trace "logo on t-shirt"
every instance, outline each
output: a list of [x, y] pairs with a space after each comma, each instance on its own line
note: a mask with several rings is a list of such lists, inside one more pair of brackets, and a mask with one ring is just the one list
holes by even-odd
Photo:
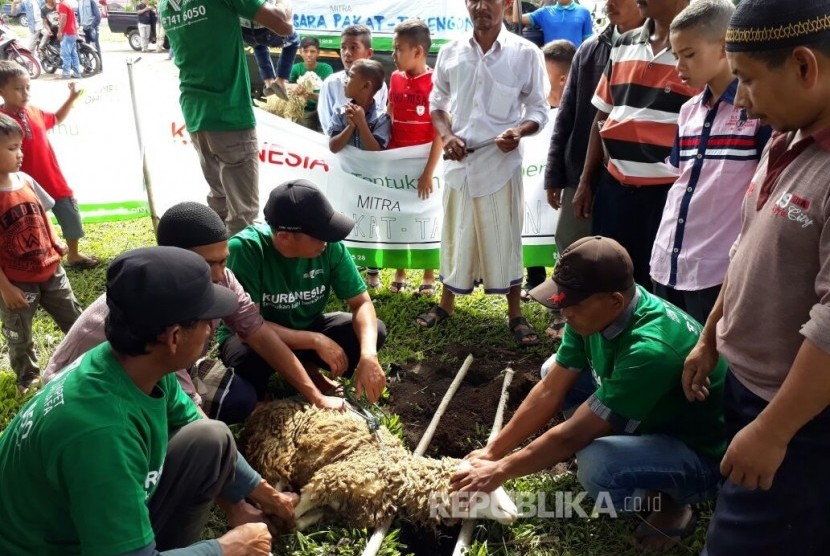
[[783, 192], [772, 208], [773, 214], [777, 216], [800, 224], [803, 229], [813, 225], [814, 221], [807, 215], [807, 211], [810, 207], [811, 201], [789, 192]]

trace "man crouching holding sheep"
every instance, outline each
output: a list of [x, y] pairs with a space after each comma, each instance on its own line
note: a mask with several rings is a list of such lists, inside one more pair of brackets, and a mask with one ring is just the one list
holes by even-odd
[[[706, 387], [692, 391], [691, 376], [684, 375], [684, 361], [700, 336], [701, 326], [688, 315], [634, 283], [632, 259], [621, 245], [612, 239], [597, 236], [580, 239], [564, 251], [556, 267], [554, 277], [529, 293], [536, 301], [560, 310], [568, 322], [559, 351], [543, 365], [542, 378], [493, 442], [467, 456], [472, 468], [452, 476], [455, 490], [490, 492], [507, 480], [540, 471], [576, 455], [580, 483], [594, 500], [609, 499], [619, 512], [654, 510], [634, 533], [634, 543], [642, 549], [664, 549], [695, 530], [696, 519], [689, 504], [714, 498], [720, 477], [719, 463], [726, 446], [722, 406], [726, 363], [719, 359]], [[548, 430], [519, 451], [513, 451], [562, 410], [576, 409], [571, 418]]]
[[[228, 266], [256, 304], [267, 326], [271, 326], [301, 361], [312, 381], [324, 395], [338, 394], [342, 391], [338, 382], [320, 373], [320, 368], [326, 368], [334, 378], [354, 375], [355, 394], [359, 397], [365, 395], [370, 403], [376, 403], [386, 386], [386, 377], [376, 355], [386, 338], [386, 326], [377, 317], [364, 283], [348, 251], [342, 242], [352, 231], [356, 221], [336, 211], [318, 188], [306, 179], [284, 182], [272, 190], [264, 209], [266, 224], [249, 226], [230, 239]], [[250, 383], [259, 401], [265, 399], [268, 381], [275, 371], [260, 355], [223, 325], [218, 333], [222, 360], [226, 366], [235, 368], [236, 377]], [[349, 306], [350, 312], [324, 313], [332, 292]]]

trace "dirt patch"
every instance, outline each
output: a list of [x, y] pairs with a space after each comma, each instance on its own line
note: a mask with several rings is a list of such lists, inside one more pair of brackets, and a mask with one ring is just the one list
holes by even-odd
[[[509, 365], [515, 372], [509, 390], [509, 398], [505, 414], [506, 423], [539, 379], [539, 369], [543, 360], [537, 356], [527, 356], [510, 361], [498, 350], [481, 347], [473, 350], [474, 361], [443, 417], [425, 455], [461, 457], [485, 443], [494, 419], [503, 383], [503, 370]], [[399, 415], [404, 428], [406, 443], [412, 450], [416, 447], [449, 386], [469, 352], [469, 347], [451, 345], [444, 356], [396, 366], [397, 377], [390, 386], [389, 410]], [[516, 352], [508, 352], [508, 356], [516, 357]]]

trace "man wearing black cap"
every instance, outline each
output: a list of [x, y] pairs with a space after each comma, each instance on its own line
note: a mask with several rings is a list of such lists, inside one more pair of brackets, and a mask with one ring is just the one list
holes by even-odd
[[[355, 390], [358, 397], [364, 394], [372, 404], [379, 399], [387, 381], [376, 356], [386, 337], [385, 325], [377, 319], [374, 307], [349, 252], [342, 243], [354, 227], [354, 221], [335, 210], [315, 185], [305, 179], [282, 183], [272, 191], [264, 209], [266, 225], [252, 225], [230, 239], [228, 265], [259, 308], [261, 315], [278, 333], [304, 364], [312, 381], [325, 393], [337, 391], [338, 385], [320, 373], [320, 367], [327, 368], [334, 377], [355, 375]], [[274, 372], [272, 366], [223, 325], [219, 332], [222, 360], [253, 386], [259, 399], [265, 398], [268, 380]], [[350, 312], [323, 313], [332, 291], [349, 305]]]
[[106, 554], [155, 555], [175, 548], [177, 556], [268, 555], [271, 536], [264, 523], [242, 525], [216, 540], [198, 542], [213, 499], [221, 494], [232, 501], [250, 497], [264, 510], [290, 522], [296, 497], [275, 493], [238, 455], [231, 431], [221, 422], [201, 419], [192, 401], [184, 394], [171, 371], [191, 365], [200, 354], [211, 332], [211, 319], [227, 316], [238, 306], [236, 296], [228, 289], [212, 283], [209, 265], [195, 253], [168, 246], [132, 250], [116, 258], [107, 269], [107, 342], [89, 351], [33, 397], [0, 436], [0, 466], [3, 470], [3, 494], [0, 498], [0, 554]]
[[[562, 343], [541, 383], [537, 384], [496, 439], [484, 448], [469, 455], [473, 469], [453, 476], [453, 487], [467, 491], [491, 491], [506, 480], [546, 469], [577, 454], [579, 481], [594, 500], [609, 503], [619, 512], [654, 510], [634, 534], [635, 542], [643, 548], [663, 548], [694, 530], [695, 519], [689, 504], [714, 497], [719, 478], [718, 463], [725, 447], [721, 404], [726, 363], [720, 360], [706, 387], [711, 396], [700, 402], [687, 401], [680, 381], [684, 360], [697, 341], [701, 325], [680, 310], [634, 283], [632, 262], [627, 252], [614, 240], [597, 236], [580, 239], [563, 252], [552, 279], [529, 292], [532, 297], [550, 307], [560, 309], [567, 322]], [[520, 450], [512, 452], [563, 409], [575, 408], [573, 415]]]
[[[321, 408], [338, 409], [343, 407], [343, 399], [323, 395], [310, 379], [297, 358], [272, 327], [264, 326], [264, 321], [250, 297], [226, 265], [229, 254], [227, 232], [223, 221], [213, 209], [196, 202], [184, 202], [173, 206], [162, 215], [158, 227], [158, 245], [177, 247], [190, 250], [202, 256], [210, 266], [212, 281], [233, 291], [238, 300], [238, 309], [221, 320], [274, 368], [310, 402]], [[256, 403], [256, 395], [249, 383], [227, 376], [205, 394], [204, 401], [196, 390], [188, 369], [182, 369], [175, 373], [185, 391], [210, 417], [219, 419], [229, 424], [241, 422], [253, 411]], [[55, 351], [44, 373], [44, 381], [48, 381], [83, 353], [105, 341], [104, 322], [108, 312], [104, 294], [84, 311]], [[219, 319], [212, 321], [214, 331], [218, 326]], [[229, 519], [233, 524], [234, 518], [230, 515]]]
[[817, 556], [827, 554], [830, 543], [830, 476], [827, 469], [830, 458], [830, 187], [830, 0], [744, 0], [738, 5], [726, 35], [726, 50], [732, 72], [740, 79], [734, 102], [778, 131], [767, 146], [743, 201], [741, 234], [734, 248], [721, 293], [698, 344], [687, 360], [688, 395], [697, 397], [718, 353], [729, 362], [725, 399], [726, 426], [730, 442], [720, 467], [725, 478], [710, 525], [704, 555], [731, 556], [736, 554]]

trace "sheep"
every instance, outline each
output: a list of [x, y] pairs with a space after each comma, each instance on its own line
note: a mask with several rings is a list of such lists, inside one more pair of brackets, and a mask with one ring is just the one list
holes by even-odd
[[278, 487], [300, 492], [300, 500], [295, 510], [296, 529], [303, 530], [324, 518], [333, 518], [349, 526], [374, 528], [399, 513], [420, 524], [434, 526], [454, 523], [461, 517], [484, 517], [509, 525], [517, 518], [517, 509], [504, 490], [499, 488], [488, 497], [478, 495], [467, 500], [450, 492], [450, 477], [459, 468], [469, 464], [454, 458], [431, 459], [412, 455], [384, 426], [372, 433], [365, 420], [351, 412], [324, 411], [299, 400], [280, 400], [263, 405], [250, 416], [241, 436], [239, 446], [251, 465], [260, 472], [265, 480]]

